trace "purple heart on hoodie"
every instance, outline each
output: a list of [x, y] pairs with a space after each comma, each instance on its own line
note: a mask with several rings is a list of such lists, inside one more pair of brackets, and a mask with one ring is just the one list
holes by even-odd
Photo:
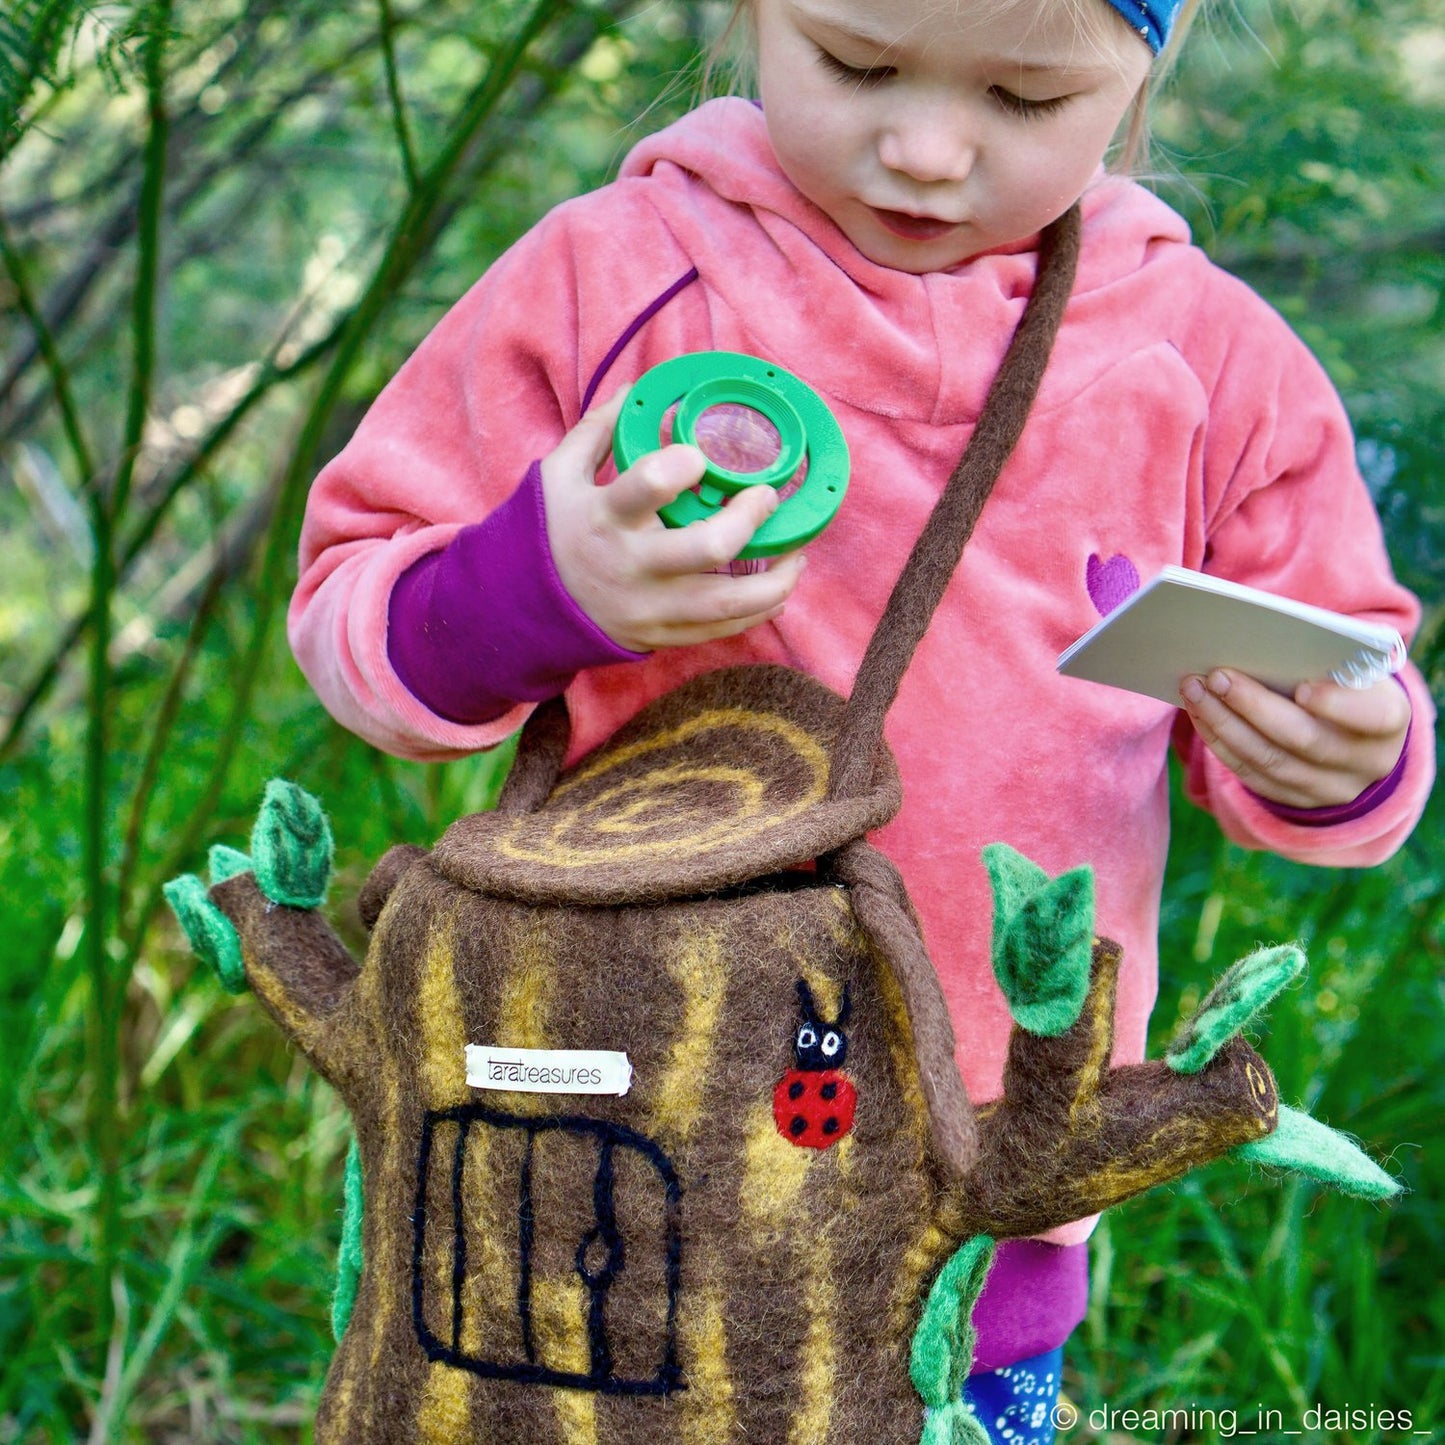
[[1139, 588], [1141, 579], [1136, 565], [1125, 554], [1116, 554], [1105, 561], [1096, 553], [1089, 556], [1086, 569], [1086, 582], [1090, 598], [1101, 616], [1105, 616], [1121, 604]]

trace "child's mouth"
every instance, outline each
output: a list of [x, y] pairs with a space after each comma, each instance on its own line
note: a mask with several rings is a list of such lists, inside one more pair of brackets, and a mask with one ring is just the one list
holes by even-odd
[[873, 207], [873, 212], [883, 226], [892, 233], [905, 239], [916, 241], [929, 241], [937, 239], [957, 229], [959, 223], [918, 216], [902, 212]]

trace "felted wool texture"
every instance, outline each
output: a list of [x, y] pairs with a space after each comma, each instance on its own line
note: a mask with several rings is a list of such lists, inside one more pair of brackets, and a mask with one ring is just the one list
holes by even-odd
[[1094, 877], [1091, 869], [1077, 868], [1054, 879], [1007, 845], [993, 844], [982, 850], [994, 894], [992, 956], [995, 974], [1017, 1024], [1032, 1033], [1054, 1038], [1076, 1022], [1088, 991], [1094, 915]]
[[[575, 1439], [580, 1415], [597, 1441], [704, 1438], [864, 1441], [916, 1439], [922, 1412], [906, 1371], [918, 1284], [901, 1300], [896, 1265], [931, 1233], [938, 1174], [902, 1003], [879, 955], [857, 926], [844, 889], [812, 878], [775, 890], [632, 909], [537, 908], [462, 890], [423, 861], [402, 872], [380, 915], [367, 964], [342, 1001], [314, 981], [332, 977], [328, 951], [312, 949], [312, 967], [287, 970], [278, 1021], [303, 1019], [328, 1058], [345, 1036], [369, 1064], [337, 1075], [358, 1124], [367, 1202], [364, 1278], [324, 1395], [317, 1439], [546, 1441]], [[601, 1151], [585, 1125], [651, 1141], [687, 1185], [679, 1203], [681, 1257], [673, 1329], [668, 1330], [667, 1194], [646, 1154], [619, 1143], [613, 1154], [616, 1217], [627, 1258], [607, 1295], [605, 1345], [616, 1381], [656, 1378], [674, 1338], [684, 1388], [649, 1396], [483, 1377], [476, 1363], [524, 1364], [529, 1333], [538, 1373], [586, 1374], [593, 1349], [576, 1251], [592, 1224]], [[850, 994], [848, 1074], [859, 1094], [854, 1129], [829, 1150], [799, 1149], [780, 1136], [771, 1114], [773, 1088], [792, 1063], [801, 977], [828, 1018]], [[465, 1088], [463, 1046], [478, 1041], [525, 1047], [625, 1048], [636, 1072], [632, 1091], [620, 1100], [476, 1092]], [[254, 935], [280, 926], [297, 945], [295, 911], [266, 907], [249, 876], [215, 890], [242, 925], [253, 962], [273, 952]], [[530, 1332], [520, 1321], [520, 1193], [530, 1139]]]
[[329, 824], [318, 800], [295, 785], [279, 779], [268, 782], [251, 840], [251, 855], [256, 876], [264, 892], [274, 901], [300, 908], [315, 908], [325, 901], [334, 850]]
[[212, 883], [218, 883], [252, 868], [252, 861], [249, 855], [239, 850], [224, 844], [215, 844], [208, 851], [208, 875]]
[[237, 994], [245, 990], [246, 980], [239, 939], [230, 921], [210, 902], [205, 885], [196, 875], [183, 875], [163, 885], [163, 894], [195, 953], [210, 967], [228, 993]]
[[[537, 901], [602, 905], [653, 900], [725, 888], [815, 858], [888, 821], [901, 802], [895, 765], [886, 751], [878, 753], [868, 789], [856, 797], [826, 798], [829, 759], [843, 709], [842, 699], [818, 682], [788, 668], [764, 664], [707, 673], [649, 705], [611, 739], [566, 774], [534, 811], [475, 814], [451, 825], [435, 850], [435, 865], [460, 883]], [[536, 763], [534, 751], [555, 763], [558, 714], [549, 710], [537, 730], [525, 729], [517, 760], [530, 789], [546, 779], [547, 762]]]
[[1002, 1098], [979, 1110], [980, 1161], [968, 1178], [963, 1212], [970, 1232], [987, 1232], [998, 1238], [1037, 1234], [1072, 1219], [1094, 1213], [1272, 1131], [1277, 1120], [1278, 1094], [1268, 1067], [1241, 1038], [1230, 1039], [1198, 1075], [1180, 1075], [1159, 1060], [1110, 1069], [1115, 991], [1122, 953], [1114, 943], [1100, 939], [1094, 946], [1088, 996], [1078, 1022], [1057, 1038], [1037, 1036], [1017, 1026], [1011, 1035]]
[[[362, 1282], [318, 1414], [318, 1441], [652, 1442], [655, 1438], [855, 1442], [917, 1439], [922, 1409], [908, 1370], [919, 1306], [943, 1263], [969, 1236], [1029, 1234], [1157, 1183], [1268, 1129], [1269, 1071], [1236, 1039], [1196, 1076], [1155, 1065], [1106, 1072], [1118, 949], [1096, 945], [1089, 998], [1077, 1024], [1054, 1040], [1015, 1031], [1005, 1098], [974, 1116], [957, 1078], [925, 1090], [921, 1057], [936, 1071], [952, 1068], [951, 1037], [936, 985], [919, 987], [926, 956], [895, 872], [858, 839], [824, 873], [782, 875], [722, 894], [616, 908], [535, 905], [462, 887], [425, 854], [388, 855], [370, 892], [379, 903], [368, 961], [359, 974], [317, 914], [269, 903], [247, 873], [212, 890], [241, 933], [249, 978], [266, 1007], [337, 1086], [356, 1119], [366, 1202]], [[858, 1093], [854, 1128], [828, 1150], [798, 1148], [780, 1133], [771, 1110], [775, 1086], [793, 1065], [801, 978], [822, 1017], [836, 1019], [848, 994], [846, 1074]], [[466, 1043], [625, 1050], [636, 1073], [623, 1098], [529, 1095], [468, 1088]], [[944, 1099], [963, 1123], [933, 1117]]]
[[1293, 945], [1261, 949], [1232, 965], [1213, 986], [1192, 1017], [1181, 1028], [1165, 1056], [1170, 1067], [1181, 1073], [1195, 1073], [1212, 1058], [1224, 1041], [1240, 1031], [1302, 973], [1306, 963], [1303, 952]]
[[1265, 1138], [1245, 1144], [1237, 1152], [1243, 1158], [1255, 1163], [1290, 1169], [1354, 1195], [1370, 1199], [1389, 1199], [1401, 1193], [1401, 1185], [1381, 1169], [1344, 1135], [1297, 1110], [1281, 1105], [1277, 1129]]

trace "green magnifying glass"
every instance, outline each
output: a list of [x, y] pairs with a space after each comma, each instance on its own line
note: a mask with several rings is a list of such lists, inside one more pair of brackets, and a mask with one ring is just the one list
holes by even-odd
[[[816, 537], [830, 522], [843, 501], [849, 479], [849, 452], [840, 427], [823, 399], [796, 375], [775, 364], [743, 353], [712, 351], [683, 355], [652, 368], [636, 382], [626, 398], [613, 438], [614, 459], [620, 472], [669, 440], [697, 445], [707, 459], [707, 469], [698, 486], [659, 509], [664, 523], [676, 528], [714, 515], [730, 496], [750, 486], [771, 485], [784, 493], [779, 505], [738, 555], [743, 559], [778, 555], [795, 549]], [[777, 453], [753, 469], [724, 463], [709, 454], [708, 417], [737, 415], [762, 417]], [[670, 439], [663, 434], [666, 417], [674, 409]]]

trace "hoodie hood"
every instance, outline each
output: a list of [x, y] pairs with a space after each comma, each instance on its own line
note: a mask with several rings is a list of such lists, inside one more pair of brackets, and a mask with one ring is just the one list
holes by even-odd
[[[947, 271], [916, 275], [878, 265], [864, 257], [826, 215], [798, 192], [777, 163], [758, 104], [728, 97], [707, 103], [636, 146], [623, 163], [621, 180], [644, 179], [649, 199], [714, 296], [732, 310], [753, 346], [843, 400], [881, 415], [944, 424], [974, 420], [1030, 293], [1037, 264], [1037, 236], [978, 255]], [[1110, 302], [1137, 306], [1144, 271], [1168, 252], [1190, 251], [1188, 226], [1173, 210], [1134, 182], [1101, 171], [1083, 198], [1083, 244], [1071, 312], [1092, 293], [1126, 290]]]

